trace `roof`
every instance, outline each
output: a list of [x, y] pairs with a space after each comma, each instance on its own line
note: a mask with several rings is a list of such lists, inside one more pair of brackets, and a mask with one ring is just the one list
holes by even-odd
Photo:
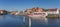
[[48, 11], [57, 11], [57, 9], [48, 9]]

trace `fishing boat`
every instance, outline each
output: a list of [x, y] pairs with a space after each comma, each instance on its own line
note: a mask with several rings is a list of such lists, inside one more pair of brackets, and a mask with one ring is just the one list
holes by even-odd
[[39, 17], [46, 17], [48, 14], [45, 12], [33, 12], [33, 13], [26, 15], [30, 17], [36, 17], [34, 18]]

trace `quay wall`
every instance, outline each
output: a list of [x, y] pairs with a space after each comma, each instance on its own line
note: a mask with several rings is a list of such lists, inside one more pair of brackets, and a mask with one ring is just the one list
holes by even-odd
[[60, 18], [60, 14], [47, 14], [49, 15], [45, 17], [54, 18]]

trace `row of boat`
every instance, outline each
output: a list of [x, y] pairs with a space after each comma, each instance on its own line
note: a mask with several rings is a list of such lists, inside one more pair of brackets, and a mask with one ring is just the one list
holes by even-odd
[[[47, 15], [47, 13], [45, 12], [34, 12], [30, 14], [27, 14], [23, 13], [25, 14], [17, 12], [13, 12], [10, 14], [15, 15], [26, 15], [30, 17], [46, 17]], [[0, 10], [0, 15], [3, 15], [8, 13], [8, 12], [4, 10]]]
[[45, 12], [34, 12], [32, 13], [27, 15], [27, 16], [32, 17], [46, 17], [48, 14]]
[[25, 15], [31, 17], [46, 17], [48, 14], [45, 12], [35, 12], [28, 14], [24, 13], [14, 12], [10, 14], [15, 15]]

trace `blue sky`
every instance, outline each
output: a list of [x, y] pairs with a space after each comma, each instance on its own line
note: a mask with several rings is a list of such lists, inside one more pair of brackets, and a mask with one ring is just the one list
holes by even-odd
[[34, 7], [38, 7], [47, 9], [48, 8], [56, 8], [60, 9], [60, 0], [0, 0], [0, 10], [4, 10], [4, 9], [9, 11], [12, 10], [22, 10]]

